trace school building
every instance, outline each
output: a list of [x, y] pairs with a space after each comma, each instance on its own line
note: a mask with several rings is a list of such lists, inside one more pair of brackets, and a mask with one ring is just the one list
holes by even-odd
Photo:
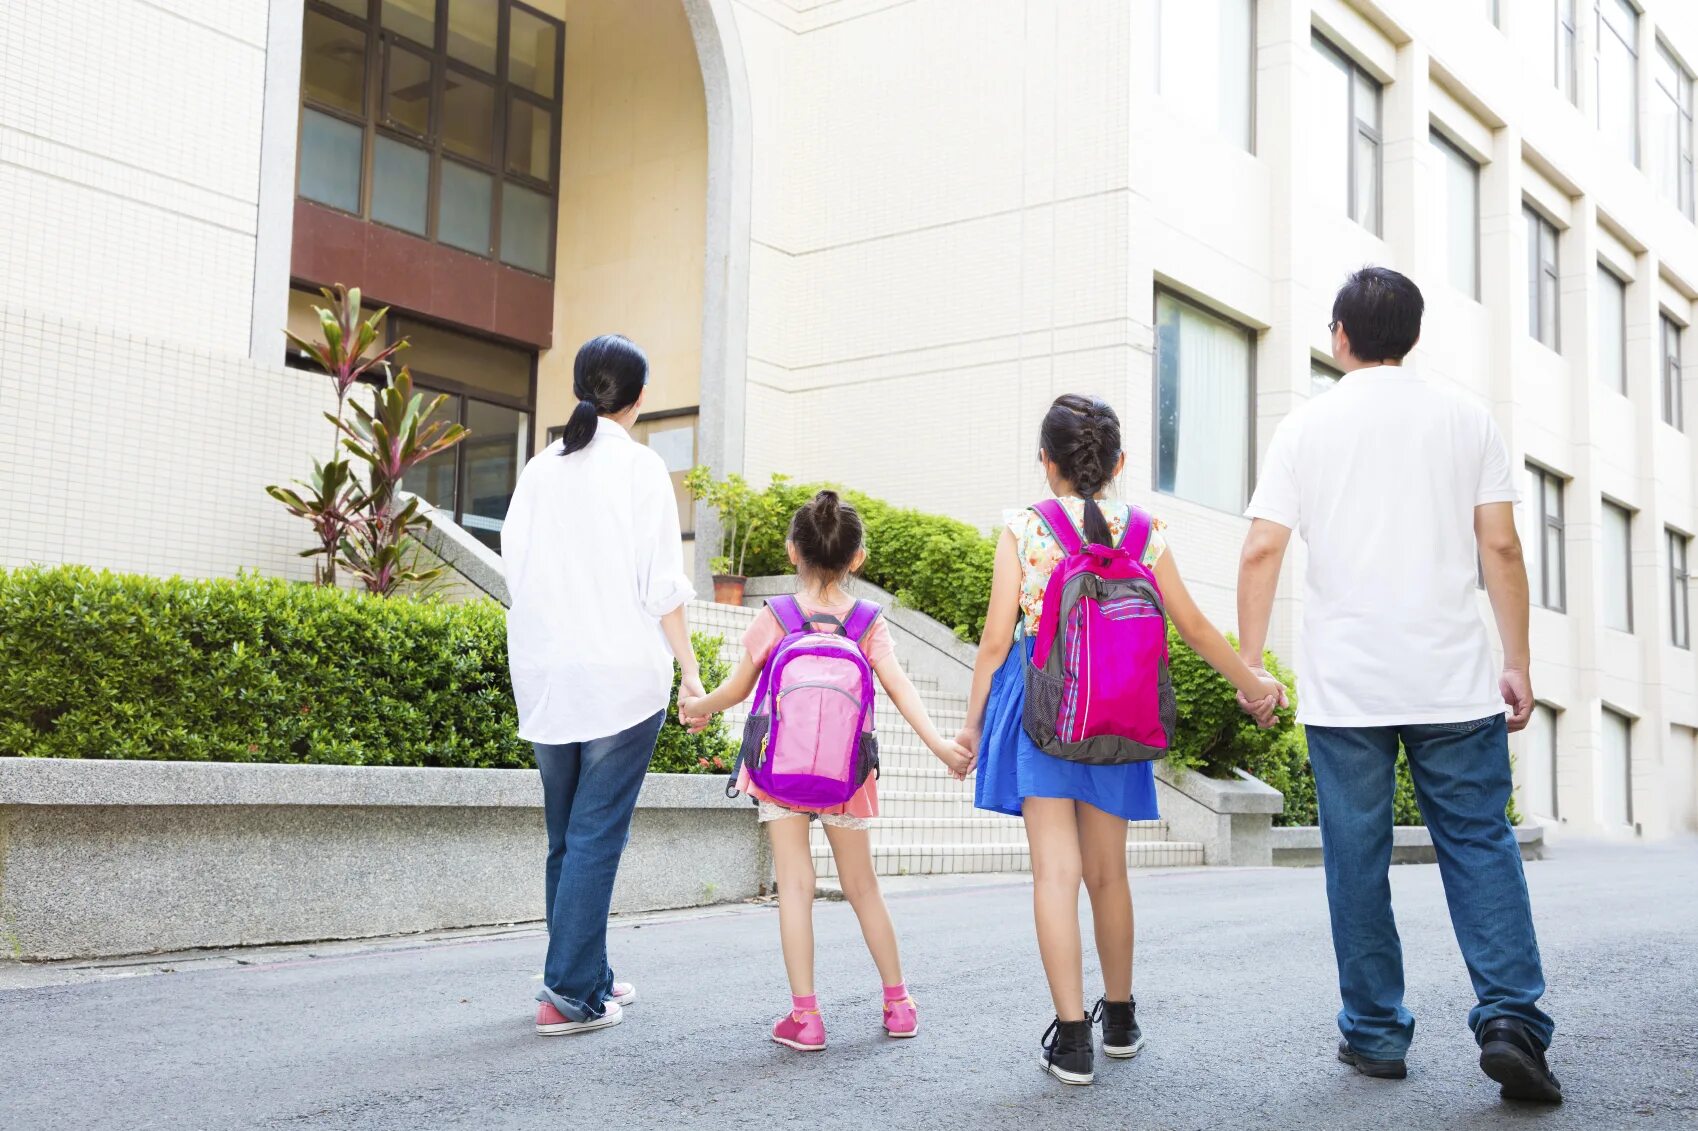
[[[317, 287], [348, 282], [390, 307], [419, 384], [445, 392], [474, 436], [419, 479], [418, 490], [493, 547], [517, 470], [568, 415], [576, 345], [608, 329], [630, 334], [654, 360], [654, 387], [639, 431], [671, 464], [831, 480], [989, 528], [1041, 492], [1036, 432], [1044, 406], [1063, 390], [1099, 393], [1120, 409], [1130, 458], [1122, 489], [1167, 519], [1175, 553], [1211, 613], [1226, 626], [1256, 455], [1286, 412], [1331, 385], [1326, 330], [1333, 290], [1353, 266], [1382, 262], [1412, 274], [1429, 299], [1425, 338], [1411, 362], [1489, 405], [1527, 476], [1522, 514], [1533, 582], [1536, 722], [1515, 748], [1523, 811], [1584, 835], [1657, 838], [1698, 829], [1698, 682], [1690, 626], [1692, 536], [1698, 533], [1698, 416], [1693, 142], [1698, 8], [1679, 0], [27, 0], [0, 5], [0, 565], [69, 561], [158, 573], [226, 576], [246, 567], [305, 579], [303, 527], [262, 493], [326, 454], [328, 382], [299, 368], [280, 331], [308, 324]], [[1272, 643], [1291, 656], [1301, 587], [1287, 568]]]

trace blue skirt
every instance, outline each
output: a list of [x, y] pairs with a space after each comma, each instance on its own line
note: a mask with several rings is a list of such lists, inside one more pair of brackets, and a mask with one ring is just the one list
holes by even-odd
[[1133, 821], [1159, 818], [1152, 762], [1094, 765], [1056, 758], [1039, 750], [1023, 729], [1022, 714], [1025, 696], [1024, 670], [1035, 644], [1030, 638], [1017, 639], [992, 681], [981, 736], [975, 787], [975, 807], [1012, 816], [1021, 816], [1024, 797], [1062, 798], [1085, 802], [1106, 812]]

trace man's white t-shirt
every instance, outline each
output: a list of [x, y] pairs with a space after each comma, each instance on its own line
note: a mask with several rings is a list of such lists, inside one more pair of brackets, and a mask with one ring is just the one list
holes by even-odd
[[1323, 726], [1356, 727], [1467, 721], [1503, 712], [1490, 644], [1476, 601], [1477, 555], [1473, 522], [1476, 505], [1517, 501], [1507, 446], [1487, 411], [1456, 393], [1425, 381], [1405, 367], [1375, 366], [1353, 372], [1283, 420], [1272, 440], [1247, 514], [1297, 530], [1308, 548], [1298, 672], [1299, 722]]

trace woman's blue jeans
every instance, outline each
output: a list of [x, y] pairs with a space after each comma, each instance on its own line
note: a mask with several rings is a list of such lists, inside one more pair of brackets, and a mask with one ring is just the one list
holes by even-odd
[[557, 745], [533, 743], [542, 781], [549, 847], [546, 869], [546, 911], [549, 934], [543, 981], [536, 1000], [550, 1002], [568, 1018], [579, 1021], [603, 1016], [614, 978], [607, 959], [606, 932], [616, 871], [628, 838], [635, 807], [665, 714], [664, 710], [612, 737]]

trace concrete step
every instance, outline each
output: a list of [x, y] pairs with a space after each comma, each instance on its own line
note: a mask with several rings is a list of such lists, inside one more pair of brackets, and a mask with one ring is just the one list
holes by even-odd
[[[969, 843], [1026, 845], [1024, 822], [1017, 818], [983, 812], [971, 817], [900, 816], [889, 813], [881, 797], [881, 816], [873, 823], [872, 840], [874, 845], [945, 845]], [[1168, 831], [1165, 821], [1137, 822], [1129, 828], [1129, 843], [1158, 843], [1167, 841]], [[816, 824], [809, 832], [814, 843], [825, 843], [824, 829]]]
[[[938, 845], [873, 845], [874, 870], [881, 875], [927, 875], [996, 872], [1030, 872], [1030, 858], [1027, 846], [993, 842]], [[1194, 842], [1135, 842], [1128, 845], [1128, 867], [1135, 868], [1202, 866], [1204, 862], [1202, 845]], [[822, 843], [811, 846], [817, 876], [836, 877], [836, 869], [827, 844]]]

